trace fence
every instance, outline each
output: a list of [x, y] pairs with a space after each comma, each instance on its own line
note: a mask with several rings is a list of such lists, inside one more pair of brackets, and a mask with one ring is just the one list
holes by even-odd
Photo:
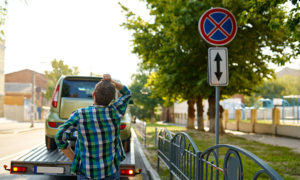
[[[252, 153], [241, 148], [230, 145], [221, 144], [213, 146], [203, 151], [200, 151], [190, 136], [183, 132], [173, 134], [166, 129], [160, 129], [158, 136], [158, 155], [157, 168], [159, 171], [160, 160], [165, 163], [170, 171], [170, 179], [173, 179], [173, 176], [179, 179], [193, 180], [214, 179], [240, 179], [238, 180], [247, 179], [256, 179], [267, 176], [273, 180], [283, 180], [283, 178], [267, 164], [262, 160]], [[254, 168], [252, 164], [243, 164], [244, 157], [249, 159], [258, 166], [252, 175], [249, 175], [253, 177], [245, 177], [246, 175], [244, 170], [250, 168]], [[240, 158], [242, 154], [243, 158]]]
[[138, 135], [143, 138], [144, 144], [145, 147], [146, 145], [146, 129], [147, 125], [146, 127], [146, 122], [142, 121], [138, 119], [136, 119], [135, 122], [135, 129]]
[[258, 113], [256, 109], [251, 109], [250, 112], [250, 121], [243, 121], [242, 118], [243, 111], [241, 110], [236, 110], [235, 120], [233, 121], [229, 121], [229, 117], [228, 112], [226, 109], [223, 113], [223, 115], [224, 121], [223, 121], [225, 129], [237, 131], [239, 131], [251, 133], [257, 133], [268, 134], [286, 136], [297, 138], [300, 138], [300, 126], [295, 124], [292, 124], [286, 120], [282, 120], [281, 117], [281, 112], [279, 108], [274, 108], [271, 113], [272, 119], [270, 120], [260, 121], [262, 120], [257, 120], [258, 114], [257, 116]]

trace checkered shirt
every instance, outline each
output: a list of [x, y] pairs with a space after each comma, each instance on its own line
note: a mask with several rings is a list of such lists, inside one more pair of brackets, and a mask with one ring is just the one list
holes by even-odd
[[108, 106], [93, 105], [88, 107], [79, 109], [72, 113], [69, 118], [59, 129], [56, 135], [55, 140], [57, 145], [60, 149], [64, 149], [68, 147], [68, 140], [75, 131], [77, 131], [78, 135], [75, 147], [75, 155], [71, 169], [72, 174], [81, 174], [89, 178], [96, 179], [101, 179], [115, 173], [119, 166], [121, 161], [125, 159], [124, 151], [120, 139], [120, 121], [123, 115], [125, 114], [128, 102], [131, 96], [129, 89], [125, 85], [120, 92], [123, 95], [115, 102]]

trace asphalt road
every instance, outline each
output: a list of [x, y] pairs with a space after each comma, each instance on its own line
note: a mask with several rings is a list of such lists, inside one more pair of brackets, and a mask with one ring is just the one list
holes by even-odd
[[[59, 177], [55, 176], [37, 175], [13, 175], [9, 174], [9, 172], [4, 170], [3, 165], [8, 165], [10, 168], [10, 161], [15, 158], [36, 146], [42, 143], [44, 143], [45, 133], [43, 128], [36, 128], [36, 129], [24, 131], [0, 131], [0, 180], [38, 180], [43, 179], [47, 180], [60, 179], [75, 179], [72, 177]], [[142, 169], [142, 174], [143, 180], [149, 180], [148, 175], [143, 162], [141, 159], [139, 154], [135, 150], [135, 154], [136, 160], [135, 158], [137, 168]], [[140, 148], [135, 145], [134, 148]]]

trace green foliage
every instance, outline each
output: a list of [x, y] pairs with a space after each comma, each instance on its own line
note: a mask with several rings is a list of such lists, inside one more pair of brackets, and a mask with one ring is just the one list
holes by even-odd
[[244, 98], [244, 102], [245, 106], [250, 107], [254, 105], [254, 104], [262, 97], [254, 93], [253, 93], [249, 96], [245, 96]]
[[256, 102], [261, 98], [271, 98], [269, 99], [276, 98], [282, 98], [283, 96], [290, 95], [299, 95], [300, 93], [300, 80], [299, 76], [294, 76], [286, 75], [280, 78], [268, 80], [265, 80], [262, 85], [257, 87], [256, 92], [253, 93], [249, 96], [245, 96], [244, 101], [244, 102], [246, 106], [253, 106], [255, 102]]
[[279, 98], [286, 94], [286, 88], [283, 83], [280, 82], [280, 80], [276, 80], [276, 79], [274, 80], [268, 80], [263, 83], [262, 86], [258, 87], [258, 95], [264, 98], [271, 98], [269, 99], [275, 98]]
[[[150, 13], [153, 18], [148, 22], [137, 16], [127, 8], [121, 5], [127, 16], [127, 22], [122, 25], [133, 32], [133, 53], [136, 53], [141, 59], [140, 67], [145, 70], [153, 70], [147, 83], [151, 87], [167, 101], [173, 102], [179, 99], [194, 99], [198, 96], [206, 97], [212, 94], [214, 89], [208, 86], [207, 81], [207, 50], [209, 47], [201, 38], [198, 31], [198, 21], [203, 12], [212, 7], [223, 7], [229, 9], [236, 17], [238, 24], [238, 31], [234, 41], [228, 45], [229, 63], [229, 71], [230, 81], [228, 86], [221, 89], [222, 95], [231, 95], [237, 93], [250, 95], [265, 78], [271, 78], [274, 74], [273, 70], [268, 67], [269, 62], [279, 65], [284, 65], [294, 54], [294, 49], [296, 41], [291, 35], [287, 27], [287, 17], [285, 9], [281, 6], [288, 1], [284, 0], [277, 1], [263, 0], [258, 1], [254, 0], [247, 1], [241, 0], [227, 1], [229, 0], [217, 1], [206, 0], [202, 1], [185, 1], [179, 0], [175, 1], [163, 0], [145, 0]], [[284, 50], [288, 47], [292, 48], [290, 52]], [[266, 49], [270, 50], [268, 54], [265, 53]]]
[[299, 76], [291, 76], [288, 75], [284, 76], [278, 79], [278, 80], [285, 88], [285, 93], [282, 95], [299, 95], [300, 93], [300, 80]]
[[65, 65], [63, 60], [56, 61], [58, 60], [54, 59], [55, 60], [51, 61], [52, 70], [50, 71], [45, 71], [45, 75], [48, 80], [48, 82], [45, 96], [47, 100], [51, 99], [56, 86], [57, 82], [62, 75], [78, 75], [79, 73], [78, 67], [76, 67], [70, 68], [66, 63]]
[[300, 80], [299, 76], [294, 76], [286, 75], [280, 78], [268, 80], [264, 81], [262, 85], [257, 87], [257, 91], [256, 93], [252, 93], [251, 96], [249, 96], [245, 97], [245, 102], [246, 106], [251, 106], [260, 98], [271, 98], [269, 99], [276, 98], [282, 98], [282, 96], [291, 95], [299, 95], [300, 93]]
[[5, 35], [4, 31], [4, 27], [6, 19], [7, 13], [7, 4], [8, 4], [7, 0], [3, 0], [1, 1], [0, 2], [0, 39], [3, 40], [4, 40]]
[[132, 92], [132, 99], [134, 102], [134, 106], [130, 107], [131, 114], [142, 120], [154, 120], [155, 116], [155, 112], [159, 106], [162, 102], [161, 98], [157, 97], [154, 97], [152, 93], [149, 88], [145, 86], [147, 82], [148, 77], [145, 73], [141, 73], [139, 74], [135, 74], [132, 76], [133, 80], [132, 84], [129, 87]]
[[[300, 39], [300, 1], [298, 0], [291, 0], [292, 5], [293, 4], [292, 8], [289, 12], [289, 18], [287, 23], [290, 30], [294, 38], [298, 40], [299, 43]], [[300, 52], [300, 45], [298, 42], [297, 51], [298, 49], [297, 53], [299, 56]]]

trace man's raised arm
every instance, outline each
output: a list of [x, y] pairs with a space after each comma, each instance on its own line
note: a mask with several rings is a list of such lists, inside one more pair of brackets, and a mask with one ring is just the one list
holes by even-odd
[[121, 117], [125, 114], [128, 102], [131, 97], [131, 93], [129, 89], [125, 86], [120, 83], [117, 82], [111, 79], [111, 76], [108, 74], [104, 74], [103, 77], [102, 81], [108, 80], [111, 81], [111, 82], [122, 95], [113, 105], [117, 110], [119, 112], [119, 116]]

